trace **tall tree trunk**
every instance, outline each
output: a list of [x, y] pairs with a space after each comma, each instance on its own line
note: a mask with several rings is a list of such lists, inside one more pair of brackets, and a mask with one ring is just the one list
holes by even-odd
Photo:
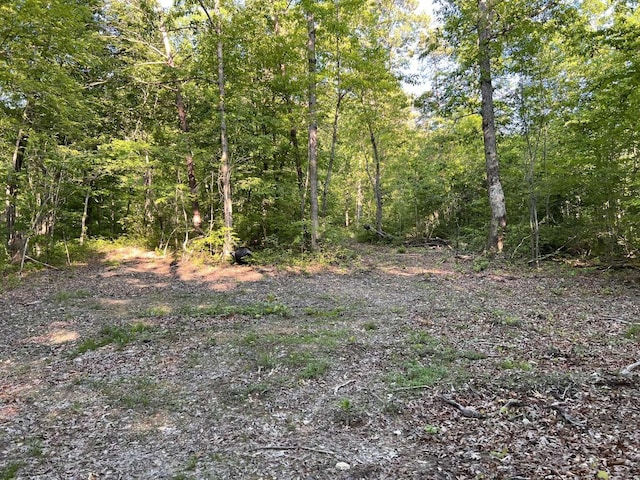
[[231, 162], [229, 150], [226, 120], [225, 88], [224, 83], [225, 77], [223, 55], [222, 22], [220, 4], [220, 0], [215, 0], [214, 7], [214, 12], [217, 18], [215, 23], [211, 17], [207, 8], [202, 0], [197, 0], [205, 14], [212, 29], [215, 31], [218, 38], [217, 47], [218, 75], [219, 103], [220, 127], [221, 149], [221, 159], [218, 180], [218, 188], [221, 194], [223, 201], [224, 236], [222, 256], [227, 257], [233, 252], [233, 210], [231, 186]]
[[[192, 224], [195, 230], [201, 232], [202, 222], [197, 194], [197, 184], [193, 156], [189, 145], [188, 150], [185, 156], [185, 160], [187, 171], [188, 182], [191, 196], [192, 218]], [[178, 114], [180, 127], [181, 131], [186, 135], [189, 131], [189, 127], [186, 109], [179, 84], [176, 89], [176, 106]], [[169, 67], [175, 68], [175, 64], [171, 46], [165, 25], [161, 19], [159, 29], [162, 37], [165, 50], [166, 62]]]
[[316, 71], [317, 67], [316, 52], [316, 27], [313, 13], [307, 12], [308, 39], [308, 63], [309, 83], [308, 90], [309, 120], [308, 151], [310, 195], [311, 237], [311, 250], [315, 252], [318, 248], [317, 242], [318, 236], [318, 189], [317, 160], [317, 135], [318, 131], [317, 116], [316, 91]]
[[6, 190], [6, 198], [5, 209], [7, 233], [7, 245], [10, 255], [14, 258], [21, 253], [23, 245], [22, 235], [16, 231], [17, 209], [16, 205], [18, 193], [18, 180], [17, 176], [21, 171], [23, 167], [25, 153], [28, 139], [28, 135], [20, 128], [12, 157], [12, 164], [8, 174]]
[[220, 122], [221, 152], [220, 178], [223, 201], [224, 221], [225, 231], [223, 249], [223, 257], [230, 255], [233, 250], [233, 210], [231, 186], [231, 162], [229, 151], [226, 121], [225, 89], [224, 82], [225, 78], [223, 58], [222, 24], [221, 22], [220, 1], [216, 0], [214, 8], [217, 17], [216, 30], [218, 38], [217, 49], [218, 71], [219, 105]]
[[[335, 40], [336, 72], [336, 88], [337, 96], [332, 127], [332, 137], [330, 151], [330, 155], [324, 185], [322, 199], [322, 217], [326, 219], [327, 211], [327, 201], [333, 167], [335, 160], [336, 149], [338, 140], [338, 124], [341, 104], [346, 94], [341, 88], [341, 62], [340, 35], [336, 33]], [[340, 22], [340, 4], [336, 2], [335, 7], [336, 23]]]
[[480, 84], [482, 100], [481, 112], [485, 155], [488, 197], [491, 210], [491, 218], [487, 244], [488, 250], [501, 252], [503, 248], [503, 238], [506, 225], [506, 210], [504, 193], [501, 185], [499, 173], [499, 159], [497, 149], [491, 66], [491, 26], [493, 14], [491, 0], [479, 0], [478, 45], [480, 76]]

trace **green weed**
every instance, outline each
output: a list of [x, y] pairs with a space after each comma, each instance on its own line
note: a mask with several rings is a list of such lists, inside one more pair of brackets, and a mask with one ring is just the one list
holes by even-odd
[[189, 458], [185, 467], [185, 470], [192, 471], [197, 467], [198, 460], [198, 456], [196, 455], [191, 455]]
[[304, 310], [306, 315], [311, 316], [318, 318], [337, 318], [343, 316], [345, 309], [342, 307], [340, 307], [328, 310], [325, 310], [317, 308], [309, 307]]
[[256, 365], [260, 368], [268, 370], [275, 368], [276, 364], [276, 358], [272, 353], [264, 352], [259, 354], [256, 360]]
[[640, 323], [634, 323], [628, 327], [624, 334], [625, 338], [635, 340], [640, 339]]
[[416, 361], [406, 363], [402, 372], [391, 376], [390, 381], [400, 387], [427, 386], [432, 386], [437, 384], [450, 376], [450, 370], [445, 366], [440, 364], [430, 365], [424, 365]]
[[473, 264], [473, 270], [475, 273], [479, 273], [485, 270], [489, 267], [490, 263], [489, 259], [485, 257], [479, 257], [474, 259]]
[[423, 428], [425, 432], [431, 435], [435, 435], [439, 433], [440, 433], [440, 428], [437, 426], [429, 424], [428, 424], [423, 427]]
[[378, 325], [374, 322], [372, 321], [368, 321], [370, 322], [366, 322], [363, 326], [364, 330], [369, 331], [377, 330], [378, 329]]
[[522, 360], [505, 359], [499, 362], [497, 366], [502, 369], [507, 370], [517, 370], [528, 371], [532, 370], [532, 366], [529, 362]]
[[347, 413], [352, 411], [353, 409], [353, 405], [349, 398], [343, 398], [345, 399], [341, 399], [339, 403], [339, 407], [342, 411], [347, 412]]
[[301, 345], [315, 345], [330, 349], [335, 348], [338, 344], [338, 340], [348, 338], [350, 332], [342, 329], [338, 330], [326, 330], [313, 331], [305, 330], [295, 334], [285, 333], [266, 333], [250, 332], [240, 339], [240, 345], [251, 346], [260, 345], [274, 347], [272, 346]]
[[18, 472], [22, 467], [24, 465], [20, 462], [14, 462], [9, 464], [0, 470], [0, 480], [11, 480], [15, 479]]
[[53, 296], [53, 300], [57, 302], [65, 302], [76, 299], [83, 299], [88, 298], [92, 296], [91, 292], [87, 290], [79, 289], [80, 290], [68, 291], [62, 291], [58, 292]]
[[162, 317], [171, 313], [171, 307], [167, 306], [153, 306], [141, 311], [138, 315], [141, 317], [154, 318]]
[[501, 310], [495, 310], [491, 312], [494, 318], [493, 323], [497, 325], [512, 327], [519, 327], [522, 323], [520, 319]]
[[479, 360], [487, 358], [487, 355], [481, 352], [473, 351], [464, 351], [459, 353], [459, 357], [467, 359], [472, 361]]
[[326, 373], [329, 368], [328, 362], [322, 359], [310, 358], [299, 375], [299, 378], [306, 380], [310, 380], [318, 378], [322, 376]]
[[142, 338], [146, 338], [149, 332], [153, 331], [155, 327], [142, 323], [137, 323], [125, 326], [104, 326], [98, 333], [97, 338], [87, 338], [78, 345], [72, 354], [74, 357], [82, 354], [88, 351], [96, 350], [110, 344], [115, 344], [118, 348], [122, 348], [127, 344]]
[[334, 420], [338, 423], [346, 426], [350, 426], [360, 424], [363, 422], [363, 414], [361, 409], [357, 409], [354, 403], [349, 398], [342, 398], [338, 404], [338, 409], [334, 411]]
[[288, 307], [279, 303], [267, 302], [248, 305], [226, 305], [220, 304], [201, 306], [185, 306], [180, 309], [180, 314], [195, 317], [200, 317], [205, 316], [209, 317], [226, 316], [243, 315], [258, 318], [269, 315], [273, 315], [283, 317], [289, 317], [291, 313]]

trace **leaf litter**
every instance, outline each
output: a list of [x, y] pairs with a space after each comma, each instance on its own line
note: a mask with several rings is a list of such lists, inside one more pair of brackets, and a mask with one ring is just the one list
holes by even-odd
[[402, 254], [385, 247], [359, 247], [353, 259], [342, 263], [294, 268], [270, 266], [205, 266], [186, 261], [176, 264], [146, 252], [121, 250], [104, 259], [64, 271], [37, 272], [0, 294], [0, 479], [216, 479], [223, 478], [288, 479], [423, 478], [446, 479], [566, 479], [585, 478], [640, 479], [640, 371], [621, 377], [620, 370], [640, 360], [640, 311], [638, 274], [552, 266], [539, 270], [497, 262], [476, 273], [470, 260], [440, 249], [412, 248]]

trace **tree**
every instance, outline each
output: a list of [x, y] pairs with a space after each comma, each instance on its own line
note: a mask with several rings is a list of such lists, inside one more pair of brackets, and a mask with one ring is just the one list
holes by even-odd
[[506, 224], [506, 213], [505, 198], [500, 179], [493, 96], [493, 90], [491, 70], [491, 43], [494, 13], [492, 4], [494, 0], [478, 0], [479, 13], [477, 26], [478, 36], [478, 58], [480, 87], [482, 100], [481, 114], [483, 135], [485, 151], [486, 173], [488, 196], [491, 209], [491, 215], [487, 246], [490, 251], [502, 252], [503, 246], [503, 237]]
[[225, 258], [232, 254], [233, 248], [233, 205], [231, 189], [231, 162], [228, 137], [226, 107], [224, 50], [222, 24], [222, 16], [220, 0], [214, 0], [214, 13], [217, 19], [215, 23], [202, 0], [198, 0], [201, 7], [207, 17], [209, 24], [217, 39], [216, 45], [218, 104], [220, 127], [220, 135], [221, 155], [218, 179], [218, 184], [223, 200], [224, 236], [222, 255]]
[[[185, 159], [189, 189], [191, 194], [192, 214], [192, 224], [196, 232], [201, 232], [202, 220], [200, 212], [200, 207], [197, 195], [198, 191], [198, 184], [196, 179], [193, 154], [188, 144]], [[163, 42], [167, 66], [172, 69], [176, 68], [171, 44], [164, 19], [162, 17], [162, 13], [158, 11], [159, 19], [159, 29]], [[179, 80], [176, 85], [176, 106], [180, 128], [185, 136], [189, 134], [189, 126], [185, 104], [180, 87]]]
[[308, 10], [306, 13], [308, 33], [308, 72], [309, 76], [308, 85], [308, 113], [309, 117], [308, 124], [308, 148], [309, 178], [310, 190], [311, 250], [315, 252], [318, 248], [318, 228], [319, 224], [318, 217], [318, 180], [317, 165], [318, 145], [317, 141], [318, 133], [317, 108], [316, 97], [316, 74], [317, 70], [316, 47], [316, 26], [314, 13]]

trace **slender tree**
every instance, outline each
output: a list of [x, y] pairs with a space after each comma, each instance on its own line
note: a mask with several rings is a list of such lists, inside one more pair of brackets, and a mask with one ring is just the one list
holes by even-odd
[[223, 201], [224, 235], [222, 257], [228, 257], [233, 250], [233, 206], [231, 184], [231, 173], [232, 167], [229, 149], [226, 108], [224, 49], [222, 25], [222, 16], [220, 0], [214, 0], [214, 13], [216, 17], [216, 22], [212, 19], [205, 5], [203, 0], [199, 0], [199, 4], [206, 15], [209, 23], [217, 38], [216, 47], [217, 71], [218, 103], [220, 126], [221, 157], [218, 178], [218, 185]]
[[[185, 162], [187, 170], [187, 178], [191, 196], [192, 216], [192, 225], [197, 232], [201, 232], [202, 221], [198, 196], [198, 186], [196, 178], [193, 154], [189, 144], [185, 156]], [[189, 134], [189, 126], [186, 107], [181, 91], [179, 81], [176, 85], [175, 102], [178, 116], [180, 128], [185, 137]], [[163, 42], [167, 65], [172, 69], [176, 68], [174, 57], [170, 41], [164, 21], [162, 17], [162, 13], [159, 13], [160, 17], [159, 28]]]
[[479, 12], [477, 25], [478, 37], [478, 60], [480, 76], [480, 86], [482, 101], [481, 113], [486, 169], [487, 186], [491, 215], [487, 246], [490, 251], [502, 252], [503, 247], [503, 238], [506, 225], [506, 211], [505, 198], [500, 179], [498, 150], [497, 145], [491, 67], [491, 46], [492, 28], [494, 13], [492, 5], [493, 0], [478, 0], [478, 8]]
[[220, 6], [220, 0], [215, 0], [215, 13], [217, 18], [216, 29], [216, 33], [218, 38], [216, 51], [218, 64], [218, 77], [220, 128], [221, 150], [221, 158], [219, 179], [221, 186], [223, 201], [224, 223], [225, 229], [223, 249], [223, 256], [231, 255], [233, 247], [233, 208], [231, 188], [231, 160], [229, 152], [229, 146], [226, 119], [225, 88], [225, 75], [223, 49], [222, 26], [222, 20]]
[[308, 34], [308, 72], [309, 76], [308, 85], [308, 151], [309, 173], [310, 195], [311, 245], [312, 252], [318, 249], [318, 187], [317, 159], [318, 153], [318, 129], [316, 93], [316, 84], [317, 80], [316, 75], [317, 70], [316, 47], [316, 24], [313, 12], [306, 11]]

